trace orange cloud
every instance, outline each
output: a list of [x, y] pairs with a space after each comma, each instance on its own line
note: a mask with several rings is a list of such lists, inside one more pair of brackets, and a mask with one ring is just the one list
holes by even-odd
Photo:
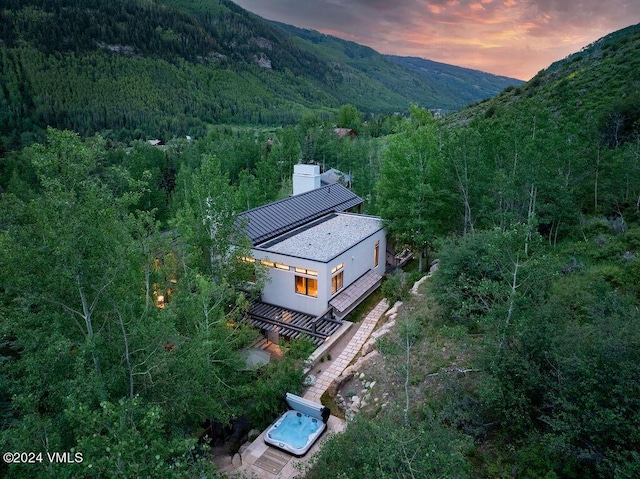
[[309, 3], [296, 0], [234, 0], [237, 4], [267, 18], [319, 31], [369, 46], [383, 53], [419, 57], [527, 80], [543, 68], [611, 32], [629, 25], [633, 19], [640, 19], [640, 3], [626, 0], [582, 0], [578, 2], [551, 0], [474, 0], [468, 3], [457, 0], [395, 0], [391, 3], [387, 0], [315, 0]]

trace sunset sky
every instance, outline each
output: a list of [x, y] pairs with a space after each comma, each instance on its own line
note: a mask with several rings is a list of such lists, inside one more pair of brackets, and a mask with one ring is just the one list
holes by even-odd
[[381, 53], [418, 57], [526, 80], [555, 61], [579, 50], [601, 37], [618, 29], [640, 22], [640, 2], [636, 0], [470, 0], [234, 0], [236, 4], [265, 18], [315, 30], [369, 46]]

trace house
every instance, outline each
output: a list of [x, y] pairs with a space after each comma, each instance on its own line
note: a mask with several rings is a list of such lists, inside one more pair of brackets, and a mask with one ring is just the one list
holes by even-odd
[[332, 169], [327, 170], [320, 175], [321, 179], [321, 185], [326, 185], [331, 184], [340, 183], [348, 188], [351, 187], [351, 176], [338, 170], [334, 168], [330, 168]]
[[339, 183], [321, 186], [318, 165], [296, 165], [294, 172], [294, 196], [244, 212], [239, 218], [252, 244], [252, 260], [267, 266], [269, 279], [262, 292], [261, 300], [253, 305], [249, 312], [253, 324], [269, 334], [296, 337], [306, 334], [319, 344], [339, 327], [343, 318], [380, 285], [385, 269], [386, 237], [381, 218], [359, 214], [363, 200]]
[[337, 127], [335, 128], [334, 129], [334, 133], [339, 137], [337, 138], [342, 139], [346, 136], [347, 136], [351, 139], [352, 139], [357, 136], [357, 132], [355, 130], [348, 128], [341, 128]]

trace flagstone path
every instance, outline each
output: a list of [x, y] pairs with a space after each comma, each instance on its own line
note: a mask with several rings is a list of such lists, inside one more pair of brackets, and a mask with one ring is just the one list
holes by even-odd
[[322, 395], [349, 365], [359, 352], [375, 328], [378, 322], [384, 313], [389, 307], [387, 300], [383, 299], [367, 315], [360, 325], [354, 336], [342, 352], [329, 368], [316, 378], [316, 382], [304, 393], [303, 397], [315, 402], [319, 402]]

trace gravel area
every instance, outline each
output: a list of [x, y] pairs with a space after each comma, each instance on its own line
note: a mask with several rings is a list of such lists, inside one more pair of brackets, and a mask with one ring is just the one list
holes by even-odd
[[382, 219], [375, 217], [351, 214], [337, 214], [311, 228], [303, 229], [298, 233], [293, 235], [289, 235], [277, 243], [273, 242], [264, 250], [271, 252], [300, 257], [313, 260], [326, 262], [352, 247], [383, 228]]

